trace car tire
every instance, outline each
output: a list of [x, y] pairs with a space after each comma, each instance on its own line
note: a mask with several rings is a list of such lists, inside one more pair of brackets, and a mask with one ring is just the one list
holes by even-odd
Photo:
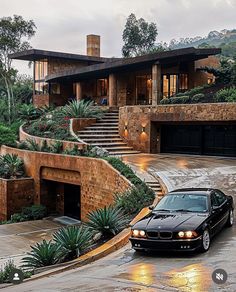
[[211, 239], [210, 234], [208, 229], [205, 229], [203, 232], [202, 237], [200, 250], [202, 251], [200, 252], [207, 252], [209, 250], [211, 242]]
[[228, 227], [232, 227], [234, 223], [234, 213], [232, 208], [229, 213], [229, 214], [226, 225]]

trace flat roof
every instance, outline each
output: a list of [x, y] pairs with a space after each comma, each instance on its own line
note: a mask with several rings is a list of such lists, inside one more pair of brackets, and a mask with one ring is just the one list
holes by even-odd
[[113, 58], [97, 57], [84, 55], [68, 53], [61, 52], [49, 51], [37, 49], [30, 49], [20, 52], [14, 53], [9, 55], [9, 58], [18, 60], [35, 61], [42, 59], [51, 58], [63, 59], [72, 60], [83, 61], [100, 62], [100, 63], [104, 62], [115, 59]]
[[88, 76], [99, 74], [105, 74], [110, 72], [114, 72], [121, 69], [135, 68], [144, 64], [162, 64], [175, 61], [176, 58], [181, 61], [188, 60], [197, 60], [206, 58], [211, 55], [216, 55], [221, 53], [221, 49], [213, 48], [201, 49], [197, 49], [193, 47], [178, 49], [174, 50], [155, 53], [145, 55], [136, 57], [115, 59], [108, 62], [88, 66], [81, 68], [77, 68], [66, 70], [46, 76], [46, 81], [53, 81], [62, 79], [75, 78], [73, 79], [85, 78]]

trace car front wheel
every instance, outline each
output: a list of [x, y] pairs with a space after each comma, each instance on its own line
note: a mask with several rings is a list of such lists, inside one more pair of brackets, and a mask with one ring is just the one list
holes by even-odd
[[209, 229], [205, 229], [202, 236], [201, 247], [201, 251], [204, 252], [208, 251], [210, 247], [211, 240], [209, 231], [207, 230]]
[[228, 219], [226, 224], [228, 227], [232, 227], [234, 223], [234, 213], [232, 208], [229, 213]]

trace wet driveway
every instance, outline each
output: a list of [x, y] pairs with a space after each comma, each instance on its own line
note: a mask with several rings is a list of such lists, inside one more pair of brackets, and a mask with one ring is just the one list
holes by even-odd
[[[105, 291], [127, 291], [131, 292], [142, 291], [169, 291], [192, 292], [219, 291], [236, 291], [236, 224], [234, 227], [224, 229], [213, 241], [210, 250], [204, 254], [193, 254], [185, 253], [181, 254], [171, 253], [148, 253], [140, 254], [135, 252], [130, 248], [130, 244], [110, 255], [102, 259], [84, 267], [69, 271], [50, 277], [22, 284], [18, 287], [12, 287], [4, 290], [9, 291]], [[229, 194], [236, 195], [236, 160], [219, 158], [195, 157], [189, 157], [169, 155], [137, 155], [124, 158], [139, 174], [145, 176], [147, 172], [152, 175], [159, 175], [163, 181], [167, 182], [170, 189], [181, 186], [210, 186], [219, 187]], [[218, 268], [223, 268], [228, 274], [228, 279], [226, 283], [222, 285], [218, 285], [213, 282], [211, 278], [212, 272]]]

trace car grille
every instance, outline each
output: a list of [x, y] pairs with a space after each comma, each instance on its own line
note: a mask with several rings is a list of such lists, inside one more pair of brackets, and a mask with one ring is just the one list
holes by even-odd
[[148, 237], [151, 238], [158, 238], [159, 237], [159, 233], [154, 231], [148, 231], [147, 234]]
[[157, 239], [172, 239], [172, 232], [164, 231], [159, 232], [155, 231], [147, 231], [147, 236], [148, 238]]

